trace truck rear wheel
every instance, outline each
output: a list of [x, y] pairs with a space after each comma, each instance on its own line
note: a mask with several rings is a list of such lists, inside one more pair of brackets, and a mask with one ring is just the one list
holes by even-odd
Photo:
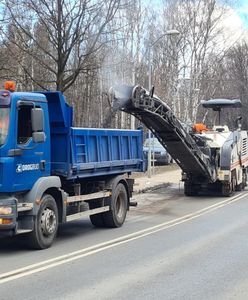
[[41, 200], [40, 208], [34, 221], [34, 230], [30, 233], [29, 237], [29, 244], [32, 248], [37, 249], [43, 249], [47, 248], [51, 246], [57, 233], [58, 227], [58, 211], [57, 206], [55, 200], [52, 196], [48, 194], [44, 194]]
[[[103, 213], [98, 213], [100, 214], [90, 215], [90, 219], [92, 224], [93, 225], [98, 228], [105, 227], [104, 221], [103, 218]], [[97, 208], [102, 206], [102, 204], [100, 200], [100, 199], [96, 200], [89, 201], [89, 208], [92, 209]]]
[[92, 215], [90, 216], [90, 220], [92, 224], [93, 225], [98, 228], [100, 228], [105, 227], [102, 216], [102, 213], [98, 213], [100, 214]]
[[111, 201], [110, 205], [112, 209], [108, 212], [102, 214], [103, 220], [106, 227], [109, 227], [114, 228], [122, 226], [125, 220], [128, 206], [128, 197], [126, 187], [121, 183], [120, 182], [112, 192]]

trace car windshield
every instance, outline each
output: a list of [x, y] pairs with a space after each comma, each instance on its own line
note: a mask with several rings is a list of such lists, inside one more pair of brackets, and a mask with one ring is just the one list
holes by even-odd
[[9, 124], [9, 111], [10, 109], [5, 107], [1, 107], [0, 110], [0, 145], [3, 145], [6, 141], [7, 136], [8, 132]]
[[[151, 138], [150, 140], [150, 144], [153, 148], [153, 146], [156, 147], [162, 147], [162, 146], [158, 140], [157, 138]], [[146, 139], [144, 143], [144, 146], [147, 147], [149, 146], [149, 139]]]

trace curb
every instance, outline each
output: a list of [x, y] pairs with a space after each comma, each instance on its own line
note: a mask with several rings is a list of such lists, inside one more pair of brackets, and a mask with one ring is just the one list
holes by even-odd
[[166, 183], [158, 184], [152, 186], [139, 189], [133, 191], [133, 194], [137, 194], [149, 192], [157, 190], [161, 188], [166, 188], [172, 185], [174, 183], [167, 182]]

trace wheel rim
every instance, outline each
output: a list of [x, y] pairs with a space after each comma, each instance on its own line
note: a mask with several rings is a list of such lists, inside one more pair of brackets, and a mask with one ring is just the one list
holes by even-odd
[[42, 213], [41, 220], [41, 228], [43, 235], [48, 236], [52, 234], [56, 231], [56, 227], [57, 223], [55, 212], [51, 209], [46, 207]]

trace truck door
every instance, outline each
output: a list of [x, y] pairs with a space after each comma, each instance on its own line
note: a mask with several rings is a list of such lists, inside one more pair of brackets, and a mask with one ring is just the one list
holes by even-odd
[[14, 183], [16, 191], [27, 190], [31, 189], [34, 183], [41, 177], [47, 175], [46, 165], [47, 163], [46, 158], [45, 147], [46, 142], [36, 143], [33, 141], [32, 134], [31, 110], [35, 106], [30, 103], [23, 102], [23, 104], [19, 104], [17, 108], [17, 118], [16, 145], [16, 149], [18, 149], [18, 155], [15, 156], [15, 162], [14, 166], [15, 178]]

